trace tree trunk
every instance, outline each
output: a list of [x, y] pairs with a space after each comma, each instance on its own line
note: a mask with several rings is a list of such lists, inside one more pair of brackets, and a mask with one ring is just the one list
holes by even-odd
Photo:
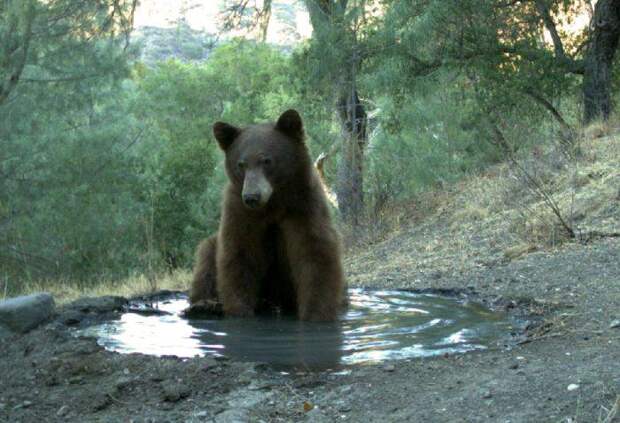
[[584, 108], [584, 122], [589, 123], [597, 119], [607, 119], [612, 111], [611, 95], [612, 65], [620, 37], [620, 0], [599, 0], [596, 5], [592, 24], [593, 30], [588, 48], [585, 57], [585, 64], [583, 84]]
[[0, 46], [0, 105], [7, 101], [11, 92], [15, 89], [18, 84], [26, 64], [28, 58], [32, 35], [32, 29], [35, 17], [35, 1], [31, 0], [20, 5], [19, 2], [8, 2], [0, 12], [5, 15], [0, 17], [0, 37], [3, 45]]
[[336, 191], [339, 209], [345, 221], [355, 226], [359, 224], [359, 220], [363, 210], [364, 199], [363, 186], [363, 169], [364, 149], [367, 143], [367, 115], [355, 88], [352, 88], [348, 95], [343, 95], [338, 102], [338, 110], [343, 132], [341, 155], [341, 162], [338, 167]]
[[[348, 0], [306, 0], [315, 39], [319, 39], [326, 34], [332, 31], [338, 31], [343, 40], [351, 40], [353, 44], [343, 43], [339, 58], [338, 65], [331, 64], [332, 80], [338, 94], [336, 104], [338, 117], [342, 128], [341, 155], [337, 170], [336, 193], [339, 210], [345, 222], [355, 226], [359, 224], [364, 205], [363, 184], [363, 168], [364, 150], [367, 143], [367, 115], [364, 107], [360, 101], [356, 83], [357, 79], [357, 69], [361, 62], [357, 48], [356, 33], [345, 23]], [[327, 36], [322, 42], [327, 43], [332, 40]], [[325, 48], [331, 47], [326, 44]]]
[[272, 0], [264, 0], [262, 9], [258, 15], [258, 37], [261, 42], [266, 42], [267, 38], [268, 30], [271, 17], [272, 13]]

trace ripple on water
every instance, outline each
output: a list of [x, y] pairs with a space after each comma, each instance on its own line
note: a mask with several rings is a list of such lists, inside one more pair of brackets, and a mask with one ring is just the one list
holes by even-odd
[[388, 360], [458, 353], [488, 348], [505, 339], [513, 329], [513, 321], [503, 314], [495, 313], [477, 304], [464, 304], [453, 298], [395, 290], [375, 290], [349, 289], [350, 306], [339, 321], [330, 323], [310, 323], [282, 317], [260, 317], [249, 319], [185, 319], [180, 313], [189, 305], [185, 297], [170, 298], [156, 304], [165, 314], [147, 316], [130, 312], [123, 314], [119, 319], [81, 330], [79, 334], [97, 337], [100, 344], [109, 350], [124, 353], [140, 353], [161, 356], [171, 355], [183, 357], [224, 355], [243, 360], [269, 363], [282, 367], [331, 368], [340, 366]]

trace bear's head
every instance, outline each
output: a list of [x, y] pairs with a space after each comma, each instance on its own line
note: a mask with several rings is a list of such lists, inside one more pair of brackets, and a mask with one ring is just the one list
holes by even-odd
[[214, 136], [226, 157], [226, 169], [230, 181], [240, 194], [243, 203], [248, 209], [259, 210], [266, 206], [275, 194], [286, 195], [283, 191], [300, 178], [304, 178], [311, 167], [308, 153], [304, 143], [304, 133], [302, 119], [296, 110], [288, 110], [282, 114], [275, 123], [262, 124], [241, 128], [222, 122], [215, 123], [213, 127]]

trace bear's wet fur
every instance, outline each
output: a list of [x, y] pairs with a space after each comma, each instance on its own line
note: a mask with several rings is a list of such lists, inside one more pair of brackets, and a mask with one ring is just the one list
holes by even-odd
[[224, 190], [221, 221], [217, 234], [203, 241], [198, 247], [189, 302], [194, 305], [206, 302], [220, 302], [226, 316], [251, 316], [256, 313], [278, 309], [285, 313], [296, 314], [300, 320], [327, 321], [336, 319], [343, 303], [344, 283], [339, 236], [332, 224], [326, 197], [304, 141], [303, 123], [297, 111], [288, 110], [274, 123], [260, 124], [241, 129], [218, 121], [213, 128], [215, 137], [226, 156], [225, 163], [229, 181]]

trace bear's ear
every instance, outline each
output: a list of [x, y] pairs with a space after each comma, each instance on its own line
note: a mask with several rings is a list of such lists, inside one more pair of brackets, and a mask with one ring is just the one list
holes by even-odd
[[292, 109], [289, 109], [282, 114], [279, 118], [276, 124], [276, 129], [277, 129], [286, 134], [299, 140], [303, 140], [304, 135], [302, 119], [297, 111]]
[[240, 130], [232, 125], [222, 122], [216, 122], [213, 126], [213, 132], [216, 139], [221, 149], [225, 151], [232, 143], [239, 134]]

